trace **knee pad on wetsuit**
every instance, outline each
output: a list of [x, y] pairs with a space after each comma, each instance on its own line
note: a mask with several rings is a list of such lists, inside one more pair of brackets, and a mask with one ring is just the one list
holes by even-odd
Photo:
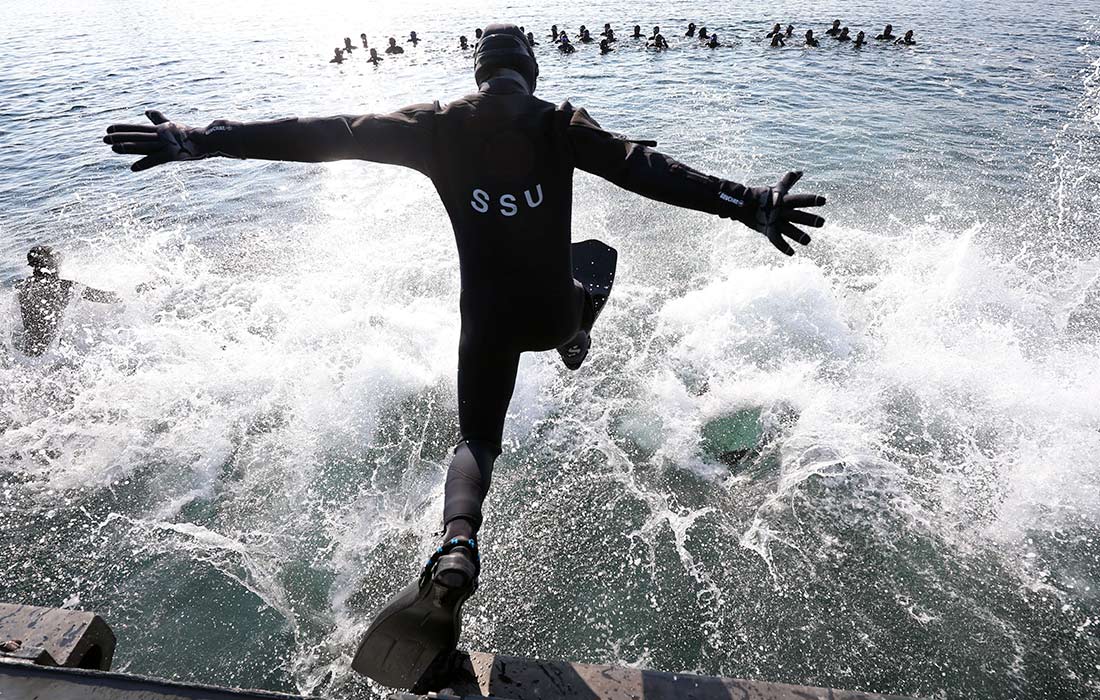
[[493, 466], [496, 458], [502, 453], [500, 447], [494, 444], [478, 440], [465, 440], [457, 445], [446, 477], [444, 509], [444, 525], [457, 518], [463, 518], [470, 521], [475, 531], [479, 528], [482, 522], [482, 512], [481, 507], [490, 486]]

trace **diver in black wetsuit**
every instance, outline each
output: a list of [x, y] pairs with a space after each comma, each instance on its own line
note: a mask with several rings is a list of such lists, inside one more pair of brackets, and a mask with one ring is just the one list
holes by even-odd
[[[667, 50], [669, 46], [666, 39], [658, 32], [656, 32], [647, 43], [647, 47], [651, 47], [658, 50]], [[656, 26], [655, 29], [659, 29]]]
[[583, 28], [579, 40], [583, 43], [593, 43], [594, 39], [591, 37], [590, 32], [587, 28]]
[[636, 39], [645, 39], [646, 37], [642, 34], [640, 25], [634, 25], [634, 29], [631, 38]]
[[721, 45], [719, 41], [717, 33], [711, 33], [710, 39], [706, 45], [707, 47], [712, 49], [717, 48]]
[[610, 44], [609, 40], [605, 38], [600, 41], [600, 51], [601, 55], [605, 55], [614, 51]]
[[360, 37], [362, 45], [362, 48], [369, 48], [366, 34], [361, 32]]
[[437, 102], [414, 105], [391, 113], [246, 123], [219, 120], [202, 129], [173, 123], [158, 111], [146, 112], [153, 125], [112, 124], [103, 140], [117, 153], [142, 155], [130, 168], [138, 172], [173, 161], [221, 157], [310, 162], [356, 159], [407, 166], [430, 177], [450, 217], [457, 245], [461, 284], [457, 392], [460, 435], [446, 480], [444, 508], [445, 542], [425, 565], [422, 576], [391, 600], [371, 625], [353, 665], [385, 685], [415, 682], [434, 655], [453, 649], [459, 634], [461, 605], [476, 588], [479, 565], [475, 536], [482, 523], [482, 503], [488, 490], [522, 353], [557, 350], [568, 368], [577, 369], [588, 351], [594, 315], [593, 296], [573, 278], [570, 243], [574, 170], [585, 170], [644, 197], [738, 221], [766, 236], [783, 254], [795, 253], [785, 237], [805, 246], [811, 238], [795, 225], [821, 226], [823, 219], [802, 209], [825, 204], [823, 196], [787, 193], [802, 173], [787, 173], [776, 186], [755, 188], [703, 174], [638, 142], [605, 131], [586, 111], [567, 103], [557, 106], [533, 96], [539, 72], [534, 52], [514, 25], [490, 25], [475, 50], [475, 78], [480, 90], [444, 106]]
[[707, 29], [704, 25], [704, 27], [700, 28], [698, 32], [698, 39], [701, 41], [707, 41], [709, 38], [709, 34]]
[[825, 34], [834, 37], [840, 33], [841, 29], [841, 23], [839, 19], [836, 19], [828, 30], [826, 30]]
[[570, 41], [565, 31], [562, 31], [559, 35], [558, 50], [564, 54], [571, 54], [575, 52], [576, 48]]
[[117, 303], [122, 300], [117, 294], [81, 285], [71, 280], [59, 278], [61, 256], [50, 246], [40, 245], [32, 248], [27, 255], [28, 264], [32, 269], [32, 276], [17, 281], [14, 286], [23, 325], [22, 347], [18, 348], [27, 356], [40, 357], [50, 346], [58, 334], [65, 310], [76, 294], [82, 299], [100, 303]]
[[696, 34], [696, 23], [690, 22], [685, 33], [685, 37], [694, 38]]
[[469, 48], [468, 41], [467, 37], [464, 35], [459, 36], [459, 47], [461, 50], [465, 50]]
[[407, 43], [412, 43], [415, 48], [420, 41], [415, 31], [410, 31], [410, 37], [407, 41]]
[[892, 41], [897, 38], [892, 32], [892, 24], [886, 24], [882, 34], [875, 36], [876, 40], [887, 40]]
[[851, 38], [849, 34], [849, 27], [843, 27], [840, 33], [834, 37], [837, 41], [846, 42], [851, 41]]
[[792, 38], [793, 34], [795, 28], [793, 24], [788, 24], [785, 33], [785, 38]]
[[550, 37], [553, 42], [557, 42], [559, 34], [557, 24], [553, 25], [552, 24]]
[[533, 32], [527, 32], [526, 35], [529, 45], [533, 47], [539, 45], [539, 44], [535, 39]]
[[772, 38], [782, 33], [781, 24], [776, 23], [771, 30], [766, 36], [766, 38]]
[[914, 30], [907, 30], [902, 38], [896, 40], [893, 44], [900, 45], [915, 45], [917, 42], [913, 38]]
[[853, 48], [857, 49], [862, 47], [865, 43], [865, 31], [859, 31], [853, 44]]
[[605, 23], [604, 27], [601, 33], [601, 36], [608, 38], [613, 36], [613, 31], [611, 27], [610, 23]]
[[813, 29], [808, 29], [805, 34], [805, 41], [804, 45], [811, 47], [819, 47], [819, 42], [813, 35]]
[[404, 54], [404, 48], [396, 44], [396, 39], [390, 36], [389, 40], [389, 44], [385, 51], [386, 54]]
[[337, 46], [334, 50], [334, 56], [329, 62], [331, 63], [342, 64], [345, 60], [342, 49]]
[[771, 47], [785, 47], [785, 42], [782, 33], [777, 34], [773, 35], [770, 44]]
[[378, 63], [379, 63], [385, 59], [377, 54], [377, 49], [371, 47], [369, 50], [370, 55], [367, 60], [375, 66], [377, 67]]
[[477, 28], [476, 30], [475, 28], [475, 43], [481, 39], [483, 35], [483, 31], [481, 28]]
[[350, 37], [344, 37], [344, 51], [349, 54], [355, 50], [355, 48], [352, 44]]

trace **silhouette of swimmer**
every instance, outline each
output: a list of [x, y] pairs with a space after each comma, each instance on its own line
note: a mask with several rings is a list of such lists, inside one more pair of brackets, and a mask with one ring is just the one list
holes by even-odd
[[583, 29], [581, 33], [580, 40], [583, 43], [591, 43], [595, 40], [592, 38], [588, 29]]
[[390, 36], [389, 41], [389, 45], [384, 52], [387, 54], [400, 54], [404, 53], [404, 49], [396, 44], [396, 39]]
[[813, 30], [811, 29], [806, 31], [805, 36], [805, 45], [812, 47], [818, 47], [819, 43], [817, 39], [813, 37]]
[[665, 50], [669, 48], [667, 41], [658, 31], [650, 40], [647, 45], [658, 50]]
[[564, 54], [570, 54], [575, 52], [576, 50], [575, 46], [571, 43], [564, 30], [560, 35], [560, 39], [558, 47], [560, 52]]
[[877, 41], [878, 40], [893, 40], [897, 38], [892, 32], [893, 28], [891, 24], [886, 24], [884, 28], [883, 33], [875, 37]]
[[367, 37], [365, 33], [361, 33], [360, 36], [363, 48], [369, 48], [368, 45]]
[[835, 36], [840, 33], [840, 20], [836, 19], [833, 23], [832, 27], [824, 32], [830, 36]]
[[601, 36], [608, 37], [613, 36], [613, 32], [610, 23], [605, 23]]
[[853, 44], [853, 48], [858, 48], [862, 47], [865, 43], [865, 34], [863, 31], [859, 31]]
[[782, 33], [777, 34], [773, 35], [770, 45], [772, 47], [784, 47], [785, 44]]
[[645, 38], [641, 31], [640, 25], [634, 25], [633, 33], [631, 38], [636, 39], [641, 39]]
[[785, 37], [787, 38], [791, 38], [793, 34], [795, 28], [793, 24], [789, 24], [786, 29], [785, 33]]
[[334, 49], [334, 57], [328, 62], [332, 63], [341, 64], [345, 59], [341, 48], [338, 47]]
[[658, 26], [654, 26], [653, 28], [652, 35], [648, 38], [653, 39], [660, 34], [660, 27]]
[[380, 56], [379, 56], [375, 48], [369, 49], [370, 53], [370, 57], [368, 59], [373, 65], [377, 66], [379, 62], [385, 60]]
[[537, 41], [536, 41], [534, 37], [533, 32], [527, 32], [526, 35], [529, 45], [533, 47], [539, 45]]
[[344, 37], [344, 51], [350, 54], [355, 48], [352, 44], [350, 37]]
[[696, 24], [692, 22], [688, 25], [685, 37], [694, 38], [696, 33]]
[[481, 39], [483, 34], [483, 30], [481, 28], [477, 28], [476, 30], [475, 28], [475, 42], [480, 40]]
[[913, 39], [913, 30], [908, 30], [902, 38], [896, 40], [894, 43], [898, 45], [916, 45], [917, 42]]
[[550, 38], [556, 42], [559, 37], [559, 32], [556, 24], [551, 26], [551, 31]]
[[707, 29], [704, 25], [704, 27], [700, 28], [698, 33], [698, 37], [700, 41], [705, 41], [709, 39], [709, 34]]
[[614, 31], [609, 29], [606, 35], [606, 40], [610, 43], [617, 42], [617, 38], [614, 33]]
[[579, 28], [577, 34], [578, 37], [583, 37], [584, 34], [587, 30], [586, 25], [581, 24]]
[[782, 33], [781, 24], [776, 23], [771, 30], [766, 36], [766, 38], [771, 38]]
[[467, 37], [464, 35], [459, 36], [459, 49], [465, 50], [469, 48], [468, 41]]
[[844, 42], [851, 41], [851, 37], [849, 35], [849, 27], [843, 27], [839, 35], [834, 37], [836, 40]]
[[600, 40], [600, 51], [601, 55], [605, 55], [612, 52], [614, 50], [607, 39]]
[[712, 33], [709, 42], [706, 44], [708, 48], [714, 49], [722, 45], [719, 42], [717, 33]]
[[407, 43], [413, 43], [414, 47], [418, 45], [419, 41], [420, 41], [415, 31], [411, 31], [409, 39], [408, 38]]
[[28, 252], [27, 259], [32, 271], [32, 276], [18, 281], [14, 284], [23, 324], [22, 352], [26, 355], [34, 357], [41, 356], [49, 347], [58, 335], [64, 312], [78, 290], [80, 298], [99, 303], [117, 303], [122, 300], [116, 293], [79, 285], [74, 281], [60, 278], [59, 272], [61, 257], [51, 246], [40, 245], [34, 247]]

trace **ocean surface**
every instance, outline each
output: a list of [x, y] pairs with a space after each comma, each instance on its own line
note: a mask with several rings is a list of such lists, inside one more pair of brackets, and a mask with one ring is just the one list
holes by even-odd
[[[791, 260], [739, 224], [647, 201], [581, 172], [575, 182], [574, 240], [599, 237], [620, 249], [620, 274], [585, 368], [570, 374], [553, 353], [525, 356], [487, 509], [481, 589], [468, 605], [464, 648], [942, 698], [1100, 698], [1100, 32], [1095, 3], [1060, 1], [661, 2], [344, 2], [3, 0], [0, 42], [0, 600], [98, 610], [118, 633], [116, 669], [179, 679], [362, 699], [384, 692], [349, 671], [351, 653], [374, 612], [415, 573], [439, 530], [443, 476], [456, 435], [457, 260], [447, 218], [428, 179], [410, 170], [359, 162], [308, 165], [215, 159], [134, 173], [99, 140], [108, 123], [140, 121], [149, 107], [185, 123], [383, 111], [473, 91], [471, 56], [456, 39], [493, 20], [516, 20], [539, 37], [540, 96], [586, 107], [607, 129], [660, 142], [660, 149], [705, 171], [751, 184], [772, 184], [785, 170], [806, 170], [798, 190], [828, 195], [827, 225]], [[124, 295], [124, 305], [76, 304], [57, 350], [34, 362], [11, 350], [12, 282], [26, 274], [26, 249], [41, 242], [63, 250], [65, 276]], [[822, 33], [834, 17], [874, 37], [886, 22], [916, 32], [916, 46], [767, 47], [762, 37], [776, 21]], [[416, 30], [424, 42], [375, 68], [358, 51], [342, 66], [328, 64], [334, 47], [364, 31], [373, 46]], [[565, 58], [548, 46], [549, 26], [600, 28], [611, 21], [621, 40], [610, 57], [590, 45]], [[627, 38], [633, 25], [661, 25], [673, 49], [654, 54]], [[711, 51], [682, 36], [688, 20], [718, 32], [726, 47]]]

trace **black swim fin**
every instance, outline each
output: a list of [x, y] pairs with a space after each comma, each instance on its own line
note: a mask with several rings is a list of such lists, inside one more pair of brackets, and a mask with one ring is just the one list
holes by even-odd
[[437, 659], [450, 653], [456, 648], [461, 630], [461, 606], [476, 590], [480, 566], [476, 540], [454, 537], [433, 553], [420, 576], [392, 598], [375, 618], [363, 638], [352, 662], [352, 669], [388, 687], [412, 690]]

